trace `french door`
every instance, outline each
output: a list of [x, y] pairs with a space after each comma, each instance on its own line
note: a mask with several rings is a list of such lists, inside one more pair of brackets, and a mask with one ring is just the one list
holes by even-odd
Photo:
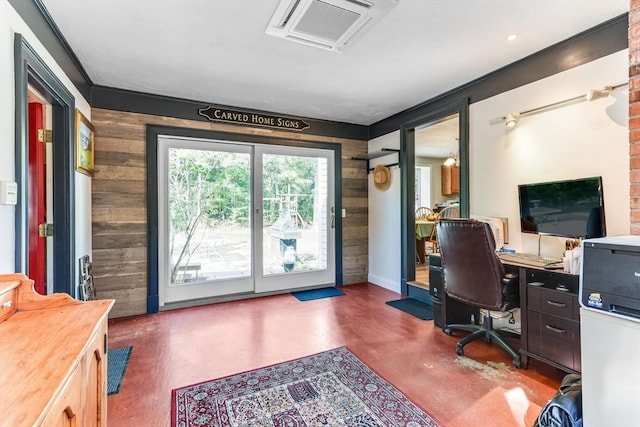
[[333, 151], [310, 148], [192, 139], [178, 137], [160, 136], [158, 140], [159, 262], [160, 304], [238, 294], [272, 292], [335, 283], [335, 269]]

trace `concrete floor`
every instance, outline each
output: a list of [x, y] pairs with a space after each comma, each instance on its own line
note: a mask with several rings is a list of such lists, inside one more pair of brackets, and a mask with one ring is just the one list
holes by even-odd
[[531, 426], [540, 408], [556, 391], [565, 373], [535, 360], [524, 370], [513, 368], [509, 355], [498, 347], [480, 340], [465, 347], [465, 356], [456, 356], [455, 345], [460, 336], [448, 336], [431, 321], [423, 321], [387, 305], [385, 301], [398, 299], [401, 295], [375, 285], [365, 283], [341, 287], [346, 295], [311, 301], [301, 302], [289, 294], [278, 295], [162, 312], [157, 314], [110, 320], [109, 348], [131, 345], [134, 349], [119, 393], [108, 397], [108, 423], [109, 427], [128, 426], [170, 426], [172, 389], [285, 361], [338, 347], [345, 346], [382, 377], [391, 383], [444, 426], [455, 427], [465, 426], [504, 427]]

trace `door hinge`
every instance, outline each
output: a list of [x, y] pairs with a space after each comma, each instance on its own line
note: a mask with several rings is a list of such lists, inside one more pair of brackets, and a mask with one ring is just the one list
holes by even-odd
[[53, 235], [53, 224], [48, 223], [44, 223], [39, 225], [39, 237], [52, 237]]
[[52, 143], [52, 130], [44, 129], [38, 129], [38, 139], [40, 142], [47, 143]]

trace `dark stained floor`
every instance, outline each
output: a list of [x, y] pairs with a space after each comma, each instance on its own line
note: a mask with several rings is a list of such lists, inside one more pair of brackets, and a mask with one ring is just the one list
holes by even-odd
[[391, 383], [444, 426], [453, 427], [463, 426], [502, 427], [531, 426], [540, 408], [557, 390], [564, 373], [532, 359], [527, 370], [514, 369], [507, 353], [497, 347], [480, 340], [465, 346], [465, 356], [456, 356], [455, 345], [459, 337], [446, 335], [430, 321], [420, 320], [385, 304], [388, 300], [399, 299], [399, 294], [371, 284], [359, 284], [342, 287], [346, 295], [305, 302], [301, 302], [289, 294], [256, 298], [164, 312], [158, 314], [111, 320], [109, 324], [109, 348], [131, 345], [133, 350], [119, 393], [108, 397], [108, 427], [131, 426], [170, 426], [171, 389], [285, 361], [338, 347], [345, 346], [382, 377]]

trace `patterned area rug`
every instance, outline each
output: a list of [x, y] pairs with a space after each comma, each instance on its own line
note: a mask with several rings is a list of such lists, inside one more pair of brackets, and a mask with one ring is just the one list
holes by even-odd
[[213, 426], [281, 426], [285, 427], [338, 426], [366, 427], [373, 426], [439, 427], [438, 423], [414, 404], [393, 386], [378, 376], [344, 347], [291, 361], [223, 378], [172, 390], [172, 427]]

